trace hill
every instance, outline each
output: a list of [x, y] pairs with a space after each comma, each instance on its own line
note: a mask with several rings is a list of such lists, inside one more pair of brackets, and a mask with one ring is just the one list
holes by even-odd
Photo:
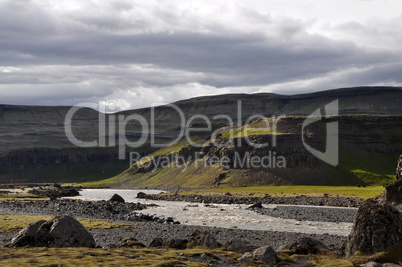
[[[268, 185], [382, 185], [391, 183], [395, 178], [395, 162], [402, 151], [402, 116], [346, 115], [341, 115], [319, 122], [304, 130], [303, 134], [308, 135], [308, 144], [321, 150], [325, 150], [325, 123], [339, 122], [339, 164], [335, 167], [320, 160], [308, 152], [301, 139], [301, 126], [306, 117], [302, 116], [290, 116], [278, 122], [277, 132], [257, 133], [251, 130], [250, 134], [245, 133], [246, 126], [223, 130], [215, 141], [225, 146], [217, 147], [212, 144], [213, 140], [195, 137], [203, 147], [194, 147], [184, 140], [168, 148], [153, 153], [122, 173], [110, 179], [94, 182], [87, 185], [122, 187], [203, 187], [226, 186], [230, 187], [243, 186]], [[250, 123], [249, 128], [262, 128], [262, 120], [257, 120]], [[256, 146], [252, 146], [246, 140], [247, 136]], [[227, 133], [233, 129], [233, 139]], [[276, 145], [271, 145], [275, 135]], [[271, 144], [267, 146], [257, 146], [266, 143]]]

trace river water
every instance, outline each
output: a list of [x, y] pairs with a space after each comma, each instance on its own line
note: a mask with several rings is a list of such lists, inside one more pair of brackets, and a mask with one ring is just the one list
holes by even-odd
[[[183, 224], [194, 225], [201, 225], [214, 227], [233, 228], [256, 230], [264, 230], [275, 231], [324, 234], [324, 233], [343, 236], [347, 236], [350, 232], [352, 227], [352, 223], [338, 222], [340, 223], [309, 221], [298, 221], [291, 219], [285, 219], [272, 217], [258, 214], [252, 211], [246, 210], [249, 205], [229, 204], [211, 204], [208, 207], [201, 203], [162, 201], [139, 199], [135, 198], [139, 191], [149, 194], [157, 194], [163, 191], [156, 190], [141, 190], [119, 189], [84, 189], [80, 192], [80, 196], [72, 197], [68, 197], [71, 199], [92, 200], [91, 201], [110, 199], [112, 195], [116, 193], [125, 199], [126, 202], [138, 202], [148, 204], [155, 204], [159, 206], [155, 207], [150, 207], [144, 210], [137, 212], [162, 217], [172, 217]], [[280, 205], [264, 205], [264, 207], [274, 207]]]

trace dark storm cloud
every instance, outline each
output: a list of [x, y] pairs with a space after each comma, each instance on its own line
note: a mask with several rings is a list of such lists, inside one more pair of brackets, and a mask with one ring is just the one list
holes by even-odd
[[[35, 37], [25, 40], [1, 39], [0, 44], [3, 50], [14, 52], [10, 54], [4, 53], [0, 56], [1, 62], [18, 64], [59, 65], [63, 64], [82, 65], [152, 64], [165, 68], [184, 70], [194, 72], [202, 72], [212, 74], [199, 82], [215, 86], [260, 85], [323, 74], [329, 71], [347, 67], [358, 66], [393, 60], [393, 54], [385, 51], [370, 51], [361, 49], [350, 43], [340, 41], [336, 42], [323, 37], [305, 35], [304, 39], [294, 44], [290, 41], [272, 39], [261, 36], [220, 36], [213, 34], [202, 34], [187, 32], [171, 34], [142, 34], [121, 36], [94, 32], [90, 35], [55, 37], [50, 36], [49, 38]], [[28, 58], [21, 55], [31, 55]]]
[[[32, 101], [62, 101], [71, 104], [76, 101], [109, 97], [115, 99], [128, 97], [150, 101], [158, 94], [163, 101], [172, 101], [202, 94], [237, 92], [254, 92], [260, 90], [276, 90], [280, 93], [280, 88], [294, 86], [293, 92], [318, 90], [324, 81], [329, 84], [369, 85], [383, 82], [397, 84], [402, 82], [399, 75], [401, 54], [386, 46], [363, 45], [351, 38], [332, 38], [307, 31], [308, 25], [302, 21], [290, 18], [274, 18], [260, 13], [256, 10], [241, 8], [237, 10], [239, 21], [246, 21], [250, 30], [246, 30], [240, 25], [229, 25], [212, 20], [208, 24], [200, 18], [178, 12], [173, 6], [170, 10], [157, 5], [145, 7], [126, 1], [96, 5], [91, 9], [83, 11], [58, 11], [32, 1], [1, 1], [0, 7], [0, 89], [6, 101], [16, 101], [19, 94], [31, 97]], [[355, 23], [350, 23], [331, 28], [335, 31], [370, 38], [372, 27]], [[14, 93], [4, 94], [6, 88], [14, 88]], [[30, 90], [38, 90], [37, 94], [30, 93]], [[131, 108], [138, 104], [126, 104]], [[377, 25], [376, 32], [382, 27]], [[21, 98], [20, 102], [27, 101]]]

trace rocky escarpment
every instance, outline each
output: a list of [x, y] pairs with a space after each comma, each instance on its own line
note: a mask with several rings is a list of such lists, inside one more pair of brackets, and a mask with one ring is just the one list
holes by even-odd
[[[276, 126], [278, 134], [245, 134], [244, 127], [234, 128], [233, 138], [229, 135], [230, 128], [225, 128], [217, 134], [216, 139], [204, 140], [201, 147], [185, 146], [178, 152], [165, 155], [158, 155], [143, 164], [136, 164], [126, 172], [135, 179], [137, 174], [155, 172], [167, 166], [171, 170], [176, 167], [181, 168], [185, 165], [190, 165], [200, 159], [205, 166], [219, 166], [224, 170], [217, 174], [215, 170], [213, 179], [209, 179], [209, 186], [218, 186], [223, 183], [232, 186], [242, 186], [270, 184], [285, 184], [344, 185], [358, 185], [387, 184], [390, 179], [387, 175], [386, 168], [392, 169], [393, 164], [384, 155], [402, 153], [402, 117], [396, 116], [357, 116], [338, 116], [324, 119], [307, 127], [302, 127], [305, 117], [286, 117], [278, 121]], [[333, 167], [314, 155], [307, 149], [307, 145], [322, 153], [326, 152], [326, 144], [327, 138], [326, 125], [330, 123], [338, 123], [339, 129], [339, 136], [332, 136], [339, 139], [339, 151], [334, 153], [339, 162]], [[371, 179], [362, 180], [354, 171], [373, 174], [373, 177], [379, 177], [378, 181]], [[197, 175], [205, 171], [205, 167], [196, 171]], [[394, 129], [385, 133], [380, 129]], [[147, 186], [145, 183], [136, 186]], [[251, 124], [259, 124], [258, 120]], [[367, 152], [372, 156], [367, 158]], [[194, 171], [188, 175], [194, 176]], [[205, 176], [199, 178], [206, 180]]]

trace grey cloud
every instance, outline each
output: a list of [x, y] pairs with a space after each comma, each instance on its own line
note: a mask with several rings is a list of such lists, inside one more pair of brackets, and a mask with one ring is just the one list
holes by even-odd
[[[384, 51], [366, 51], [349, 43], [332, 41], [321, 37], [309, 36], [297, 43], [283, 42], [273, 39], [267, 39], [260, 36], [255, 37], [249, 36], [230, 37], [189, 33], [177, 33], [173, 34], [147, 34], [131, 36], [119, 36], [105, 35], [83, 36], [81, 38], [34, 40], [9, 47], [9, 49], [18, 49], [22, 53], [34, 56], [31, 60], [22, 60], [16, 57], [15, 61], [56, 65], [61, 64], [81, 65], [94, 64], [151, 64], [165, 68], [207, 73], [211, 74], [212, 79], [198, 80], [204, 83], [219, 87], [241, 85], [258, 85], [292, 79], [298, 79], [307, 75], [320, 75], [337, 69], [389, 61], [393, 59], [393, 55]], [[1, 40], [1, 47], [7, 47]], [[0, 61], [7, 63], [7, 57]]]
[[[94, 100], [108, 97], [112, 99], [128, 99], [134, 103], [123, 104], [130, 107], [143, 106], [155, 99], [171, 101], [199, 95], [235, 92], [253, 92], [263, 89], [278, 92], [295, 92], [327, 89], [339, 85], [366, 85], [383, 83], [401, 83], [400, 74], [401, 51], [383, 45], [376, 48], [352, 38], [334, 39], [321, 35], [307, 33], [308, 23], [287, 17], [276, 18], [251, 8], [238, 8], [239, 25], [228, 25], [211, 18], [196, 17], [192, 12], [183, 13], [174, 5], [167, 9], [166, 4], [142, 6], [128, 0], [89, 6], [87, 10], [69, 11], [58, 13], [33, 1], [2, 1], [0, 7], [0, 91], [3, 95], [3, 101], [22, 102], [74, 104], [74, 101]], [[385, 36], [388, 42], [399, 43], [399, 38], [387, 33], [379, 33], [387, 24], [380, 26], [364, 25], [354, 22], [327, 29], [347, 35], [355, 34], [369, 39], [376, 35]], [[1, 72], [1, 66], [20, 67], [20, 71]], [[11, 87], [15, 94], [7, 93]], [[359, 69], [348, 74], [347, 70]], [[18, 98], [18, 93], [26, 98]], [[40, 92], [35, 95], [32, 91]]]

